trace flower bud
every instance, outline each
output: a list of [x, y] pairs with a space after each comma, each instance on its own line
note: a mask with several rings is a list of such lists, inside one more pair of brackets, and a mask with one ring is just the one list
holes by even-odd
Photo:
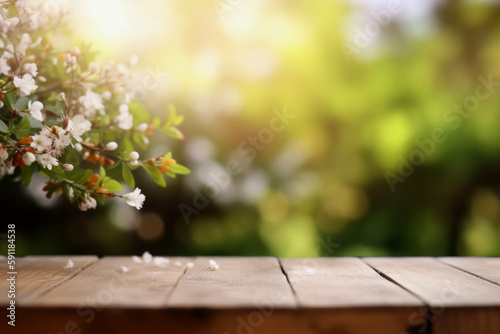
[[118, 148], [118, 144], [115, 142], [110, 142], [105, 145], [105, 149], [109, 151], [113, 151], [117, 149]]
[[79, 50], [78, 46], [75, 46], [73, 54], [77, 57], [78, 57], [81, 55], [80, 48]]
[[83, 148], [81, 144], [80, 143], [76, 143], [74, 146], [75, 150], [79, 152], [81, 152]]
[[148, 124], [146, 123], [140, 123], [137, 127], [136, 129], [139, 131], [143, 132], [147, 130], [148, 128]]
[[134, 151], [130, 153], [129, 158], [129, 159], [133, 161], [137, 161], [139, 158], [139, 153], [135, 151]]
[[75, 167], [71, 164], [63, 164], [61, 165], [64, 170], [68, 171], [72, 171], [74, 168]]
[[15, 109], [13, 111], [12, 118], [15, 119], [19, 114], [19, 110]]

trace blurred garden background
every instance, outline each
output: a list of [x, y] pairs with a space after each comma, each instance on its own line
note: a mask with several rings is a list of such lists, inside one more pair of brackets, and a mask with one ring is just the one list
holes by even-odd
[[[148, 198], [140, 213], [120, 201], [107, 200], [107, 205], [85, 213], [63, 199], [46, 201], [42, 189], [44, 180], [34, 180], [29, 189], [24, 189], [9, 176], [0, 181], [0, 204], [3, 224], [16, 223], [17, 255], [56, 254], [139, 254], [148, 249], [153, 255], [274, 255], [279, 256], [500, 255], [500, 6], [497, 1], [463, 0], [354, 1], [314, 0], [219, 0], [210, 1], [152, 0], [46, 0], [72, 10], [68, 27], [74, 39], [53, 40], [64, 50], [89, 42], [101, 61], [126, 62], [133, 53], [139, 57], [139, 76], [132, 84], [137, 98], [155, 114], [164, 115], [171, 104], [187, 118], [181, 128], [186, 138], [182, 141], [155, 142], [151, 154], [172, 150], [180, 163], [192, 169], [190, 175], [167, 180], [168, 188], [162, 189], [137, 170], [138, 183]], [[6, 251], [5, 235], [0, 235], [2, 253]], [[242, 168], [230, 171], [235, 162]]]

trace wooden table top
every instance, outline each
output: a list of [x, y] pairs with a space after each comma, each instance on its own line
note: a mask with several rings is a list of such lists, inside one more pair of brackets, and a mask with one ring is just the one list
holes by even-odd
[[[400, 334], [404, 333], [461, 334], [500, 334], [500, 258], [405, 257], [401, 258], [304, 258], [294, 259], [267, 257], [173, 257], [155, 258], [149, 263], [128, 257], [66, 256], [31, 256], [17, 259], [14, 268], [9, 268], [6, 258], [0, 259], [0, 304], [2, 311], [0, 333], [50, 333], [54, 334], [107, 333], [217, 333], [224, 334], [283, 333]], [[15, 327], [8, 325], [8, 310], [11, 300], [15, 300]], [[12, 276], [15, 276], [15, 299], [8, 294]], [[219, 269], [210, 268], [209, 259], [216, 260]], [[73, 267], [64, 269], [69, 260], [73, 260]]]

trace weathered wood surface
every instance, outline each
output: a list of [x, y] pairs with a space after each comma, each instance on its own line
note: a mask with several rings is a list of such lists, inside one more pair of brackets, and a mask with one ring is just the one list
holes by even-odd
[[[140, 332], [191, 333], [306, 333], [380, 334], [425, 333], [472, 333], [485, 334], [500, 333], [500, 258], [333, 258], [281, 259], [270, 257], [223, 257], [213, 258], [219, 266], [219, 270], [210, 270], [207, 257], [187, 258], [168, 258], [169, 263], [135, 263], [131, 257], [65, 257], [29, 257], [17, 259], [16, 298], [16, 328], [8, 326], [5, 312], [8, 301], [7, 263], [5, 259], [0, 259], [0, 305], [3, 311], [0, 333], [136, 333]], [[69, 258], [76, 264], [70, 269], [63, 269]], [[130, 269], [124, 273], [122, 265]]]
[[[462, 334], [471, 333], [500, 333], [500, 286], [483, 278], [482, 274], [474, 271], [466, 272], [451, 266], [435, 258], [415, 257], [411, 258], [368, 258], [364, 260], [387, 278], [421, 298], [428, 307], [429, 319], [432, 320], [433, 334], [448, 333]], [[490, 269], [484, 268], [482, 271], [494, 276], [499, 273], [492, 273]]]

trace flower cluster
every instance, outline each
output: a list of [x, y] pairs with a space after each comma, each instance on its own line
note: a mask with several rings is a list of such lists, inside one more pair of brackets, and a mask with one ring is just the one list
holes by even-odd
[[[63, 193], [83, 211], [94, 208], [106, 198], [122, 198], [130, 205], [138, 209], [142, 208], [145, 197], [135, 185], [133, 170], [142, 167], [160, 186], [166, 186], [165, 175], [174, 177], [178, 174], [188, 174], [189, 170], [172, 159], [171, 153], [142, 160], [138, 151], [146, 149], [153, 134], [159, 130], [176, 139], [182, 139], [183, 135], [176, 127], [183, 122], [183, 116], [177, 115], [173, 106], [168, 109], [165, 119], [151, 118], [148, 112], [134, 97], [133, 92], [127, 89], [128, 83], [133, 81], [134, 75], [131, 69], [138, 61], [132, 56], [128, 64], [110, 62], [104, 65], [95, 62], [90, 51], [77, 48], [63, 54], [51, 45], [51, 31], [58, 31], [63, 12], [50, 18], [41, 14], [43, 2], [35, 2], [30, 0], [0, 1], [0, 179], [7, 175], [16, 174], [26, 186], [30, 183], [32, 175], [37, 172], [48, 178], [45, 190], [49, 199], [52, 195]], [[122, 183], [135, 190], [126, 194], [118, 194], [124, 189]]]

